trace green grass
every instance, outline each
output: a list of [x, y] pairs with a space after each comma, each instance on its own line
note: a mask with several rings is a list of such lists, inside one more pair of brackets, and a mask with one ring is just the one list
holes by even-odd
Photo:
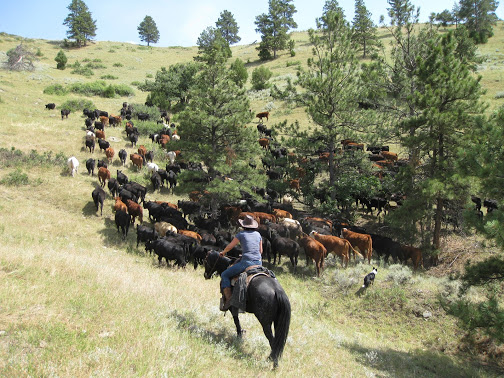
[[[0, 236], [0, 376], [218, 376], [277, 376], [502, 376], [502, 369], [495, 367], [498, 358], [492, 359], [466, 344], [454, 318], [447, 316], [438, 304], [438, 295], [453, 296], [457, 291], [457, 281], [448, 281], [446, 272], [431, 271], [416, 273], [402, 266], [379, 264], [375, 284], [359, 297], [355, 295], [371, 266], [359, 264], [342, 271], [338, 262], [329, 258], [321, 278], [315, 278], [313, 266], [305, 267], [304, 255], [295, 275], [286, 259], [274, 270], [290, 299], [293, 311], [289, 338], [278, 370], [273, 372], [267, 358], [269, 347], [258, 322], [252, 314], [239, 315], [247, 334], [243, 341], [237, 341], [232, 319], [218, 311], [218, 280], [204, 281], [202, 269], [157, 267], [157, 260], [137, 247], [133, 227], [125, 243], [120, 239], [114, 224], [111, 197], [107, 195], [102, 217], [97, 215], [90, 196], [98, 180], [86, 174], [84, 163], [90, 157], [105, 158], [98, 150], [92, 155], [84, 149], [84, 117], [81, 112], [86, 102], [76, 94], [44, 93], [44, 89], [53, 86], [87, 85], [92, 79], [56, 69], [53, 61], [37, 61], [35, 73], [2, 71], [0, 80], [2, 104], [1, 121], [0, 180], [8, 179], [0, 187]], [[97, 41], [82, 49], [70, 49], [66, 53], [70, 61], [92, 62], [108, 67], [99, 73], [116, 77], [115, 83], [128, 86], [133, 82], [141, 82], [164, 66], [192, 60], [198, 48], [159, 48]], [[502, 89], [502, 59], [497, 49], [502, 47], [504, 33], [500, 22], [488, 44], [480, 47], [481, 53], [488, 55], [482, 79], [491, 110], [502, 103], [494, 98]], [[454, 254], [441, 256], [445, 264], [461, 269], [466, 259], [478, 260], [494, 250], [473, 235], [446, 237], [445, 243]], [[293, 33], [296, 44], [295, 61], [286, 50], [277, 60], [261, 64], [272, 71], [277, 85], [295, 72], [298, 60], [303, 67], [311, 53], [306, 32]], [[255, 112], [271, 109], [269, 125], [285, 120], [309, 126], [306, 114], [302, 108], [286, 109], [281, 102], [271, 100], [267, 91], [250, 91], [251, 109]], [[259, 63], [255, 46], [233, 46], [233, 57], [246, 61], [249, 75]], [[125, 137], [123, 128], [110, 128], [105, 131], [115, 151], [125, 148], [129, 154], [136, 151]], [[93, 97], [92, 106], [118, 115], [124, 98]], [[112, 175], [119, 168], [131, 178], [149, 184], [144, 170], [139, 172], [128, 163], [122, 168], [116, 160], [111, 168]], [[53, 56], [60, 47], [37, 38], [28, 43], [45, 56]], [[147, 199], [175, 202], [188, 196], [173, 196], [165, 189], [157, 193], [149, 192]], [[1, 52], [15, 47], [21, 38], [0, 33]], [[66, 169], [66, 159], [73, 154], [81, 163], [78, 174], [73, 179]], [[154, 149], [146, 134], [156, 125], [135, 123], [143, 130], [138, 144]], [[128, 103], [144, 104], [146, 92], [136, 91], [127, 98]], [[59, 111], [65, 102], [76, 105], [68, 119], [61, 120]], [[56, 102], [57, 110], [45, 110], [44, 104]], [[28, 185], [11, 186], [6, 182], [12, 179]], [[162, 161], [162, 151], [155, 150], [156, 161]], [[432, 312], [432, 318], [423, 319], [424, 311]]]

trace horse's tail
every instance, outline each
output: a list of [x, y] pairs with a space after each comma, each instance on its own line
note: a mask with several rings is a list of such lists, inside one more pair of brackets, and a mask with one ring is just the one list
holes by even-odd
[[273, 360], [275, 368], [278, 364], [278, 360], [281, 356], [286, 342], [289, 330], [290, 325], [291, 313], [291, 308], [289, 300], [286, 294], [283, 290], [278, 290], [276, 293], [276, 297], [278, 308], [277, 316], [274, 321], [275, 335], [274, 340], [272, 344], [272, 349], [270, 357]]

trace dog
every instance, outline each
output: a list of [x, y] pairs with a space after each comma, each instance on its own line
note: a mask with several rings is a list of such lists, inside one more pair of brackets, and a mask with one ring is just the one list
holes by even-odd
[[370, 285], [374, 284], [374, 280], [377, 273], [377, 269], [374, 267], [373, 266], [373, 270], [368, 274], [364, 277], [364, 284], [362, 287], [362, 288], [366, 288]]

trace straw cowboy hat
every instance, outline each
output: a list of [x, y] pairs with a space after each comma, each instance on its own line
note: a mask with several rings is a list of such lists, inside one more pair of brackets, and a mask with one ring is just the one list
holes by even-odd
[[258, 228], [258, 224], [256, 220], [251, 216], [250, 215], [246, 215], [244, 219], [238, 219], [238, 221], [243, 228], [254, 229]]

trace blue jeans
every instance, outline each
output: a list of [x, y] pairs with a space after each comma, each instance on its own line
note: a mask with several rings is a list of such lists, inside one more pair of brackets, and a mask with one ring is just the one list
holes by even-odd
[[248, 267], [254, 265], [262, 265], [262, 261], [240, 261], [228, 268], [221, 274], [221, 290], [227, 287], [231, 287], [230, 279], [244, 271]]

